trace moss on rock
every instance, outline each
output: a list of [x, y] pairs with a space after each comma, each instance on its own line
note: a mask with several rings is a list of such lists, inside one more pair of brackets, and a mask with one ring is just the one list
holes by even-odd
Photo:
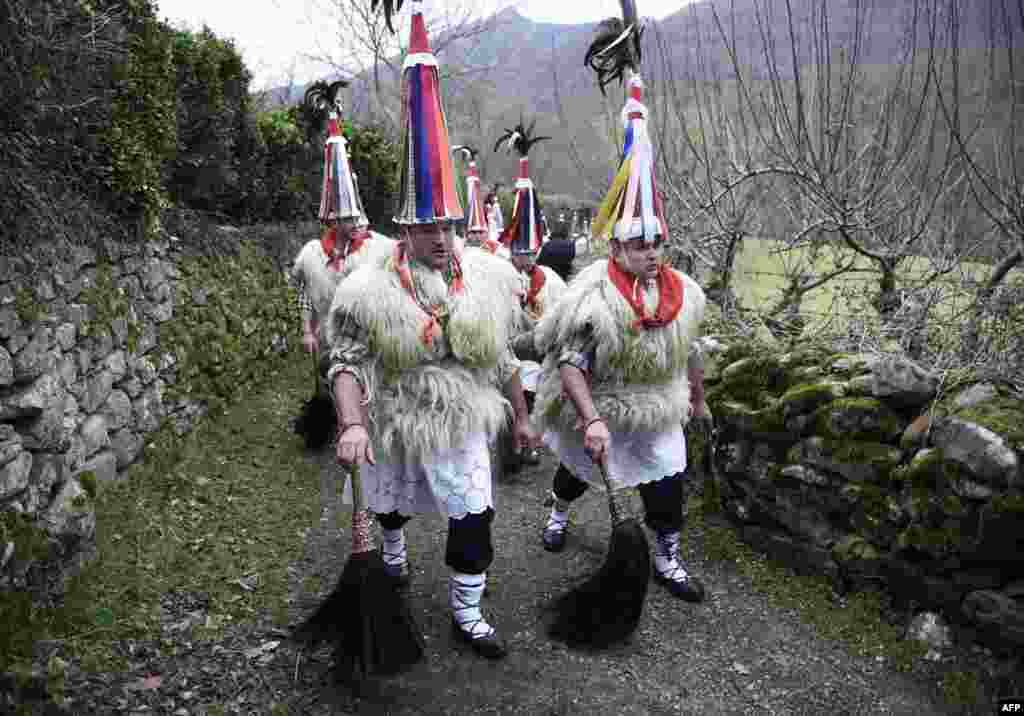
[[833, 381], [821, 381], [795, 385], [787, 390], [779, 400], [782, 413], [786, 416], [812, 412], [822, 405], [836, 400], [845, 394], [844, 386], [840, 383]]
[[998, 397], [991, 400], [954, 412], [953, 416], [965, 421], [971, 422], [986, 428], [1001, 436], [1013, 450], [1024, 450], [1024, 401], [1017, 400], [1005, 397]]
[[[294, 333], [298, 313], [294, 293], [286, 286], [283, 275], [274, 267], [270, 258], [244, 241], [237, 256], [192, 258], [181, 261], [180, 269], [185, 290], [178, 290], [174, 317], [160, 327], [160, 350], [177, 358], [177, 380], [168, 390], [168, 397], [173, 400], [188, 398], [205, 401], [211, 410], [221, 410], [247, 387], [263, 379], [273, 365], [266, 362], [276, 338], [282, 338]], [[202, 292], [204, 300], [198, 304], [192, 297]]]
[[12, 542], [15, 546], [14, 556], [24, 560], [34, 560], [45, 559], [49, 554], [49, 545], [50, 539], [46, 531], [35, 524], [29, 515], [12, 511], [0, 512], [0, 543]]
[[818, 408], [813, 417], [816, 433], [832, 439], [850, 439], [875, 442], [889, 442], [902, 434], [904, 427], [903, 421], [883, 403], [875, 398], [860, 397], [840, 398]]
[[857, 534], [848, 534], [838, 542], [832, 549], [833, 558], [840, 563], [855, 561], [873, 561], [881, 558], [878, 550], [862, 536]]
[[787, 454], [786, 460], [790, 464], [809, 464], [840, 475], [849, 480], [857, 482], [882, 482], [888, 480], [900, 462], [902, 455], [898, 449], [886, 444], [868, 441], [830, 439], [815, 437], [803, 441], [792, 447]]

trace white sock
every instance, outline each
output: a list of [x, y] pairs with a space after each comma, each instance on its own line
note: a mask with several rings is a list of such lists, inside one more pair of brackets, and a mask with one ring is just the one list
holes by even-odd
[[486, 574], [471, 575], [452, 571], [449, 582], [450, 590], [450, 603], [455, 621], [463, 631], [467, 633], [474, 639], [485, 637], [494, 633], [494, 628], [485, 621], [479, 607], [480, 601], [486, 582]]
[[404, 529], [400, 528], [395, 530], [387, 529], [382, 529], [382, 548], [381, 553], [384, 563], [391, 566], [396, 566], [403, 565], [407, 560], [407, 550], [405, 538]]
[[655, 549], [655, 568], [658, 574], [674, 581], [684, 581], [689, 575], [678, 558], [678, 548], [680, 536], [680, 531], [657, 531]]
[[553, 531], [560, 532], [565, 530], [568, 519], [568, 515], [569, 503], [558, 498], [552, 493], [553, 502], [551, 511], [547, 523], [545, 527], [545, 531]]

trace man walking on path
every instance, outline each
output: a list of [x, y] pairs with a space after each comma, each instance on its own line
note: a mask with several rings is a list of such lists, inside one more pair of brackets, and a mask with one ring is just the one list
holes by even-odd
[[646, 107], [640, 103], [641, 78], [633, 73], [629, 81], [630, 95], [623, 112], [628, 144], [621, 164], [595, 225], [595, 235], [610, 239], [611, 257], [592, 264], [575, 277], [556, 309], [545, 313], [536, 328], [535, 343], [546, 359], [535, 411], [545, 429], [544, 442], [561, 460], [553, 480], [553, 505], [542, 533], [545, 548], [556, 553], [565, 547], [569, 505], [591, 485], [604, 486], [594, 462], [603, 462], [616, 485], [638, 487], [645, 508], [645, 523], [656, 533], [655, 578], [679, 598], [696, 602], [703, 600], [704, 587], [677, 556], [683, 517], [682, 477], [687, 464], [683, 423], [704, 416], [703, 371], [695, 345], [705, 310], [705, 294], [693, 279], [674, 270], [661, 260], [668, 233], [655, 180], [652, 148], [646, 128]]
[[413, 4], [411, 40], [403, 72], [404, 157], [395, 220], [401, 227], [402, 239], [387, 262], [360, 268], [337, 288], [328, 326], [329, 351], [324, 369], [336, 402], [340, 427], [336, 458], [345, 466], [361, 462], [365, 502], [383, 527], [383, 557], [390, 573], [399, 581], [408, 581], [409, 567], [403, 527], [414, 513], [434, 512], [448, 520], [448, 536], [445, 561], [450, 568], [449, 591], [453, 635], [485, 658], [503, 658], [508, 648], [481, 611], [480, 601], [493, 555], [491, 529], [494, 513], [489, 444], [513, 413], [513, 438], [519, 446], [533, 443], [516, 360], [507, 346], [516, 307], [508, 300], [507, 263], [476, 249], [461, 255], [453, 250], [453, 222], [463, 217], [454, 185], [446, 123], [440, 100], [437, 63], [429, 47], [419, 2]]
[[364, 212], [356, 178], [352, 172], [346, 142], [340, 128], [341, 105], [338, 95], [345, 83], [339, 81], [329, 85], [321, 81], [307, 89], [305, 100], [311, 110], [321, 109], [328, 111], [328, 137], [325, 143], [322, 191], [318, 217], [327, 228], [321, 238], [308, 241], [298, 253], [292, 266], [291, 277], [298, 291], [302, 325], [303, 345], [309, 353], [317, 354], [321, 335], [321, 325], [326, 319], [336, 287], [341, 280], [362, 263], [386, 256], [393, 250], [394, 242], [382, 235], [367, 230], [368, 220]]

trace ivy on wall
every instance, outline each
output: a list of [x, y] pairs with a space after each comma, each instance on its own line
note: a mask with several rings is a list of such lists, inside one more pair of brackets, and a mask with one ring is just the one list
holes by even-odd
[[160, 326], [160, 352], [172, 354], [176, 361], [176, 381], [168, 388], [167, 395], [172, 400], [204, 400], [212, 412], [220, 411], [249, 387], [266, 381], [276, 368], [275, 361], [284, 360], [285, 352], [275, 354], [271, 346], [286, 341], [294, 334], [298, 312], [295, 295], [286, 285], [283, 275], [268, 257], [244, 241], [236, 256], [188, 258], [179, 263], [181, 275], [174, 318]]

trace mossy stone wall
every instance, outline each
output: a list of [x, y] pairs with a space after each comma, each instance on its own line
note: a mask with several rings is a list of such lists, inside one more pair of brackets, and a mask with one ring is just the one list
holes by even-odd
[[86, 560], [94, 540], [93, 498], [106, 482], [118, 479], [141, 455], [157, 430], [186, 434], [205, 414], [222, 409], [252, 386], [272, 381], [298, 330], [294, 292], [286, 285], [284, 264], [303, 240], [299, 232], [278, 231], [271, 240], [230, 228], [208, 226], [183, 238], [163, 230], [158, 239], [139, 244], [105, 243], [102, 251], [80, 248], [47, 253], [45, 246], [19, 256], [0, 258], [0, 590], [28, 590], [41, 597], [58, 595], [66, 578]]
[[[1024, 633], [1012, 624], [1024, 624], [1024, 460], [1024, 397], [1009, 386], [970, 383], [940, 389], [939, 377], [906, 360], [865, 354], [847, 355], [814, 345], [787, 354], [759, 345], [729, 347], [708, 372], [708, 401], [719, 427], [716, 467], [708, 493], [753, 545], [764, 546], [765, 535], [771, 535], [772, 553], [803, 573], [826, 574], [842, 589], [882, 587], [907, 608], [939, 610], [972, 635], [999, 647], [1024, 647]], [[1010, 614], [979, 614], [972, 603], [1016, 603], [1020, 611]], [[1000, 599], [979, 599], [996, 592]]]

